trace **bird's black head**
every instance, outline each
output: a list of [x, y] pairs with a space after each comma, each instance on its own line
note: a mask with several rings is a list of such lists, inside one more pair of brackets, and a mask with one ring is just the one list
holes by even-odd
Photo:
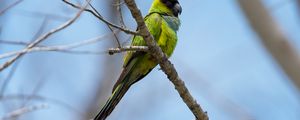
[[179, 0], [159, 0], [166, 5], [169, 9], [171, 9], [174, 15], [174, 16], [178, 17], [179, 13], [180, 15], [182, 11], [182, 9], [178, 1]]

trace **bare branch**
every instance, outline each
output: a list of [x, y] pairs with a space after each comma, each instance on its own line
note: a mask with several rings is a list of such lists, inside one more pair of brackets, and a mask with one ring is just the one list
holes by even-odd
[[5, 120], [12, 119], [27, 113], [42, 109], [48, 108], [48, 105], [46, 104], [39, 104], [41, 105], [36, 105], [24, 107], [21, 108], [13, 111], [9, 113], [2, 118], [1, 119], [1, 120]]
[[[87, 7], [90, 0], [89, 0], [86, 5], [84, 5], [76, 15], [75, 17], [63, 24], [57, 28], [56, 28], [45, 34], [41, 36], [33, 42], [27, 46], [24, 50], [25, 51], [31, 49], [37, 45], [41, 42], [48, 38], [50, 36], [60, 31], [69, 26], [73, 23], [78, 19], [85, 8]], [[0, 72], [2, 71], [9, 66], [19, 58], [23, 56], [26, 52], [22, 52], [24, 53], [20, 53], [0, 66]]]
[[[137, 35], [138, 35], [140, 34], [134, 31], [132, 31], [128, 29], [114, 24], [105, 19], [101, 16], [97, 15], [98, 14], [89, 9], [85, 8], [84, 11], [86, 11], [90, 13], [100, 20], [106, 24], [108, 24], [108, 25], [118, 29], [128, 34]], [[71, 6], [75, 8], [80, 9], [80, 7], [66, 0], [62, 0], [62, 1]]]
[[[58, 52], [71, 54], [90, 55], [99, 55], [104, 54], [109, 52], [105, 51], [96, 51], [80, 50], [71, 50], [78, 47], [76, 47], [73, 48], [61, 50], [53, 50], [58, 48], [54, 48], [51, 50], [49, 51]], [[5, 44], [15, 45], [19, 45], [26, 46], [30, 44], [30, 43], [19, 41], [12, 41], [0, 40], [0, 43]], [[5, 57], [4, 54], [0, 55], [0, 59], [2, 59], [1, 57], [5, 58], [17, 54], [17, 52], [22, 52], [20, 51], [14, 51], [16, 52], [4, 53], [7, 54]], [[47, 48], [48, 51], [49, 49], [49, 47], [59, 47], [57, 46], [49, 46], [37, 45], [37, 47], [43, 48], [43, 47]], [[60, 47], [63, 46], [68, 46], [66, 45], [59, 45]], [[39, 52], [39, 51], [32, 51], [33, 52]], [[40, 51], [41, 52], [45, 52], [44, 51]], [[46, 53], [46, 49], [44, 49], [45, 50]], [[8, 55], [9, 53], [11, 55]], [[79, 47], [81, 46], [77, 46]]]
[[[72, 53], [76, 53], [76, 51], [69, 51], [72, 49], [88, 45], [96, 43], [108, 37], [112, 37], [112, 34], [105, 34], [107, 35], [100, 36], [86, 40], [69, 44], [65, 45], [49, 46], [44, 46], [34, 47], [30, 49], [26, 49], [18, 51], [16, 51], [5, 53], [0, 55], [0, 59], [1, 59], [13, 56], [18, 54], [27, 53], [35, 52], [50, 51], [65, 52]], [[99, 52], [102, 53], [108, 53], [106, 52]], [[81, 53], [79, 52], [81, 51], [77, 51], [77, 53]], [[80, 52], [82, 53], [86, 53], [87, 52]], [[24, 44], [23, 42], [22, 44]]]
[[0, 15], [4, 14], [6, 11], [12, 8], [22, 2], [24, 0], [17, 0], [17, 1], [7, 7], [0, 11]]
[[137, 7], [135, 1], [133, 0], [125, 0], [125, 2], [130, 10], [132, 15], [136, 21], [142, 37], [143, 37], [149, 48], [149, 51], [153, 58], [157, 59], [156, 60], [160, 65], [160, 66], [165, 73], [168, 77], [170, 81], [174, 84], [176, 89], [180, 95], [183, 100], [193, 113], [195, 116], [197, 120], [207, 120], [209, 119], [206, 112], [204, 112], [200, 106], [192, 96], [189, 92], [181, 78], [179, 77], [177, 72], [173, 65], [168, 59], [167, 57], [162, 51], [153, 38], [153, 37], [148, 30], [146, 26], [143, 18], [141, 13]]
[[6, 44], [17, 45], [29, 45], [29, 43], [21, 41], [16, 41], [4, 40], [0, 40], [1, 45], [2, 44]]
[[[106, 25], [109, 29], [114, 35], [116, 41], [119, 48], [121, 48], [121, 45], [119, 40], [117, 36], [113, 31], [113, 29], [110, 25], [106, 24]], [[89, 4], [92, 9], [94, 10], [97, 15], [103, 18], [103, 16], [98, 12], [96, 8], [95, 8], [90, 4]]]
[[279, 29], [279, 27], [268, 12], [260, 0], [240, 0], [238, 1], [241, 7], [253, 28], [257, 33], [260, 37], [262, 42], [272, 55], [281, 67], [300, 90], [300, 76], [299, 72], [300, 68], [300, 58], [294, 47], [289, 41], [288, 37]]
[[116, 53], [119, 53], [129, 51], [140, 51], [147, 52], [148, 51], [148, 47], [146, 46], [125, 46], [121, 48], [110, 48], [108, 51], [109, 54], [112, 55]]

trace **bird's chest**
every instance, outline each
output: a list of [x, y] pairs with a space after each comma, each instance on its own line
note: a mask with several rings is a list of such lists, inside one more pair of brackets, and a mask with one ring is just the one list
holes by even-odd
[[177, 42], [177, 35], [175, 30], [170, 27], [170, 26], [165, 20], [162, 24], [162, 29], [160, 37], [158, 41], [158, 44], [161, 48], [164, 53], [169, 57], [171, 56], [176, 46]]

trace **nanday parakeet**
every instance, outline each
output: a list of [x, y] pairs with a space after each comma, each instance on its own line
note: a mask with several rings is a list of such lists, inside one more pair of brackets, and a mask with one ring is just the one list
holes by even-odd
[[[144, 19], [146, 25], [149, 31], [158, 45], [167, 56], [167, 58], [171, 56], [175, 48], [177, 41], [177, 32], [180, 25], [180, 21], [178, 17], [182, 10], [178, 0], [154, 0], [148, 14]], [[140, 80], [148, 74], [158, 63], [151, 57], [150, 53], [144, 52], [127, 52], [124, 59], [123, 69], [120, 76], [118, 80], [114, 86], [112, 92], [112, 94], [104, 106], [95, 118], [94, 120], [105, 120], [110, 114], [119, 102], [131, 85]], [[134, 36], [131, 45], [134, 46], [146, 46], [145, 42], [141, 36]]]

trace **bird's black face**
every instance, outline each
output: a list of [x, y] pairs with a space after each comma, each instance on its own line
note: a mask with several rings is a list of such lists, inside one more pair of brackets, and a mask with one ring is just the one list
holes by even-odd
[[174, 16], [178, 17], [178, 15], [180, 15], [182, 11], [182, 9], [178, 1], [179, 0], [161, 0], [161, 2], [165, 4], [169, 9], [171, 9], [174, 15]]

